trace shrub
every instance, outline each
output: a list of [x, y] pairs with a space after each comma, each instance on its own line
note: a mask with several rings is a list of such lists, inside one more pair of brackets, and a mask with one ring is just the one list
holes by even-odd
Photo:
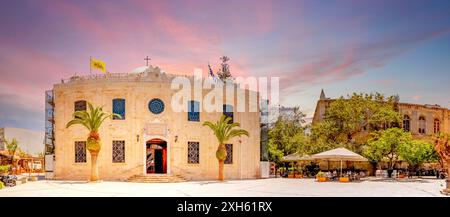
[[317, 177], [325, 177], [325, 173], [321, 171], [319, 171], [316, 176]]
[[9, 170], [11, 166], [9, 165], [0, 165], [0, 172], [9, 171]]

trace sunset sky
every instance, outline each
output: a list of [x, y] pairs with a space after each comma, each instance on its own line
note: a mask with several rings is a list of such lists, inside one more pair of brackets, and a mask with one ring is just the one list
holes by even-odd
[[206, 68], [208, 60], [214, 69], [218, 69], [220, 56], [225, 55], [231, 57], [231, 71], [234, 76], [279, 76], [282, 106], [299, 106], [310, 118], [313, 112], [322, 87], [330, 98], [355, 92], [381, 92], [388, 95], [399, 94], [402, 102], [436, 104], [450, 108], [450, 1], [411, 0], [365, 1], [350, 0], [270, 1], [261, 0], [217, 1], [159, 1], [139, 0], [115, 1], [111, 0], [81, 1], [14, 0], [0, 2], [0, 127], [17, 127], [38, 130], [44, 130], [44, 91], [50, 89], [64, 77], [89, 74], [89, 56], [93, 56], [106, 62], [107, 69], [112, 73], [127, 72], [145, 64], [144, 57], [150, 56], [152, 65], [158, 66], [168, 73], [181, 74], [191, 74], [194, 68]]

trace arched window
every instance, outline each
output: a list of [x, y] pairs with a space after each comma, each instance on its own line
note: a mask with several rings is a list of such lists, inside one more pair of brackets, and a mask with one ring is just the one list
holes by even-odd
[[403, 122], [403, 127], [404, 131], [409, 132], [410, 130], [410, 117], [408, 115], [404, 115]]
[[76, 101], [74, 104], [74, 111], [81, 111], [86, 110], [87, 106], [85, 105], [87, 104], [85, 100], [78, 100], [80, 101]]
[[425, 117], [421, 116], [419, 119], [419, 134], [426, 134], [426, 121]]
[[223, 115], [228, 116], [226, 117], [231, 117], [231, 119], [229, 123], [233, 123], [234, 115], [233, 111], [233, 107], [232, 105], [224, 104], [223, 107]]
[[113, 114], [117, 114], [121, 116], [122, 117], [113, 116], [113, 120], [124, 120], [125, 118], [125, 99], [113, 99], [112, 104], [113, 102]]
[[200, 120], [200, 103], [196, 101], [188, 101], [188, 121], [192, 121], [199, 122]]
[[435, 119], [434, 122], [434, 132], [435, 134], [440, 132], [440, 120], [439, 119]]

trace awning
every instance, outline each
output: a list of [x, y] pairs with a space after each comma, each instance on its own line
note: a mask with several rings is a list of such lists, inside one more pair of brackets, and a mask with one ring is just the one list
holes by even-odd
[[368, 159], [362, 156], [347, 149], [343, 148], [338, 148], [336, 149], [335, 149], [316, 154], [311, 156], [310, 158], [318, 160], [336, 161], [340, 161], [340, 173], [342, 176], [342, 167], [343, 161], [368, 161]]
[[327, 151], [313, 155], [309, 158], [319, 160], [340, 161], [368, 161], [368, 159], [364, 157], [345, 148], [338, 148], [331, 150]]

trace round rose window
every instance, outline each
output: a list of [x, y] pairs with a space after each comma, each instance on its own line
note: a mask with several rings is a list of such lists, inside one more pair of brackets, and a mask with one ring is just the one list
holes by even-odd
[[163, 112], [164, 110], [164, 105], [163, 101], [157, 98], [150, 100], [149, 104], [148, 105], [150, 111], [154, 114], [159, 114]]

